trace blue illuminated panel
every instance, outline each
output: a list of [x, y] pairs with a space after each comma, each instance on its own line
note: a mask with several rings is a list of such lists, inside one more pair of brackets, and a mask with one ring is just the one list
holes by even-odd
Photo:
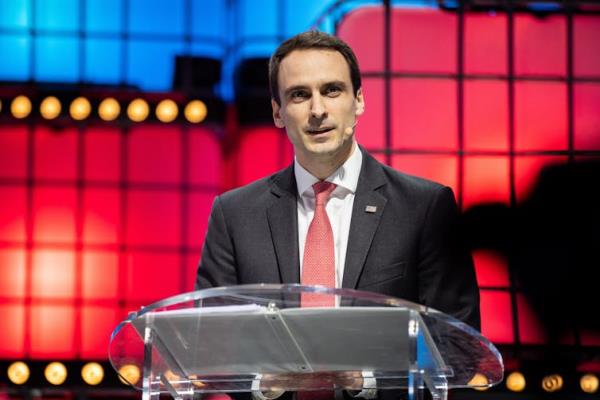
[[76, 38], [64, 37], [41, 36], [36, 38], [35, 42], [36, 60], [34, 79], [41, 81], [64, 82], [74, 82], [78, 80], [79, 56], [78, 40]]
[[12, 0], [10, 1], [0, 1], [0, 28], [29, 28], [31, 24], [31, 19], [30, 0]]
[[36, 0], [35, 5], [35, 26], [37, 29], [54, 31], [76, 31], [79, 27], [79, 1], [75, 0]]
[[121, 41], [114, 39], [88, 39], [85, 45], [85, 60], [84, 79], [89, 82], [108, 84], [117, 84], [121, 79]]
[[163, 91], [169, 90], [172, 84], [172, 78], [174, 69], [175, 55], [182, 54], [184, 46], [182, 42], [173, 42], [169, 41], [159, 42], [151, 41], [133, 40], [129, 42], [128, 58], [127, 80], [130, 84], [137, 85], [146, 90]]
[[167, 34], [173, 34], [180, 35], [184, 33], [184, 9], [182, 0], [130, 0], [129, 26], [130, 32], [134, 33]]
[[89, 32], [116, 33], [121, 32], [123, 23], [122, 19], [123, 17], [123, 9], [121, 0], [86, 0], [85, 19], [85, 29]]
[[23, 36], [8, 35], [4, 36], [0, 36], [0, 55], [9, 55], [5, 57], [3, 56], [0, 69], [0, 80], [25, 80], [29, 79], [30, 65], [30, 61], [29, 54], [31, 42], [28, 36]]

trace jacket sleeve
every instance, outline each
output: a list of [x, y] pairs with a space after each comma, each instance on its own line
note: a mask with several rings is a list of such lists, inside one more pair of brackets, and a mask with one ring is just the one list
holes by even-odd
[[421, 237], [419, 243], [418, 279], [419, 297], [420, 303], [442, 311], [468, 324], [474, 328], [480, 330], [479, 292], [472, 258], [465, 243], [460, 227], [458, 210], [452, 190], [447, 187], [441, 187], [431, 201], [427, 210]]
[[209, 220], [207, 232], [202, 252], [201, 260], [198, 267], [195, 284], [195, 290], [213, 287], [237, 285], [238, 283], [233, 242], [229, 232], [226, 218], [223, 210], [221, 197], [217, 196], [213, 204]]

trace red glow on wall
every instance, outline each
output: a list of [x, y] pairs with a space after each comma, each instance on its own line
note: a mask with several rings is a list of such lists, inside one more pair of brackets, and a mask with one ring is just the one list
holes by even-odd
[[464, 27], [464, 43], [465, 47], [464, 56], [464, 67], [466, 73], [501, 74], [505, 74], [507, 71], [506, 53], [507, 55], [507, 37], [506, 33], [507, 25], [507, 17], [503, 14], [488, 14], [479, 13], [466, 15]]
[[482, 319], [482, 334], [493, 342], [500, 343], [513, 343], [514, 339], [513, 330], [512, 313], [509, 293], [506, 292], [482, 290], [480, 294], [480, 303]]
[[510, 200], [510, 191], [509, 160], [505, 157], [500, 156], [496, 157], [488, 156], [472, 156], [465, 158], [464, 165], [463, 208], [467, 208], [474, 205], [484, 203], [498, 203], [509, 204]]
[[464, 148], [470, 150], [508, 151], [509, 147], [508, 111], [508, 86], [506, 82], [488, 81], [467, 81], [464, 85]]
[[240, 133], [239, 143], [235, 153], [238, 169], [238, 185], [246, 184], [274, 173], [290, 164], [293, 158], [293, 151], [284, 131], [270, 126], [261, 126], [259, 127], [245, 128]]
[[27, 127], [22, 125], [17, 126], [3, 126], [0, 136], [0, 177], [5, 178], [25, 178], [27, 174]]
[[86, 251], [82, 257], [81, 288], [81, 295], [84, 300], [116, 300], [118, 296], [119, 268], [119, 260], [117, 252], [103, 251]]
[[24, 241], [26, 237], [26, 217], [27, 195], [25, 186], [18, 185], [16, 186], [8, 186], [0, 187], [0, 197], [2, 200], [2, 207], [0, 207], [0, 240], [11, 241]]
[[110, 127], [91, 127], [85, 132], [84, 139], [84, 149], [85, 153], [84, 162], [84, 175], [86, 180], [93, 181], [111, 182], [115, 183], [120, 181], [121, 164], [122, 160], [121, 147], [122, 138], [119, 129]]
[[75, 295], [75, 256], [72, 251], [66, 250], [44, 250], [38, 249], [33, 252], [31, 277], [32, 283], [32, 295], [34, 298], [57, 299], [72, 299]]
[[128, 167], [130, 181], [138, 183], [140, 182], [165, 183], [179, 183], [181, 180], [181, 141], [178, 127], [155, 125], [141, 126], [132, 128], [130, 133], [129, 140], [130, 151]]
[[411, 148], [456, 150], [458, 145], [457, 126], [457, 102], [456, 82], [452, 80], [403, 79], [392, 81], [392, 147], [397, 148]]
[[504, 255], [488, 250], [479, 250], [472, 253], [476, 271], [477, 279], [479, 286], [496, 287], [501, 287], [508, 288], [510, 284], [509, 279], [507, 261]]
[[71, 305], [51, 305], [35, 304], [30, 307], [31, 317], [31, 329], [29, 333], [31, 344], [30, 355], [34, 358], [71, 358], [74, 356], [75, 342], [75, 307]]
[[402, 155], [394, 156], [392, 160], [392, 166], [397, 169], [409, 174], [416, 175], [441, 183], [452, 188], [456, 197], [457, 194], [457, 180], [458, 176], [457, 167], [458, 160], [456, 156], [434, 155], [408, 155]]

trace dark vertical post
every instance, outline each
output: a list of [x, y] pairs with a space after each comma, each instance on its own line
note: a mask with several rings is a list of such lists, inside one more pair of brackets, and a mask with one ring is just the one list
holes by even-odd
[[[515, 174], [515, 93], [514, 86], [515, 82], [514, 69], [514, 13], [512, 0], [509, 0], [507, 12], [507, 63], [508, 103], [509, 119], [508, 123], [509, 145], [509, 170], [510, 192], [510, 202], [511, 210], [515, 210], [517, 202], [516, 197]], [[517, 285], [513, 268], [509, 263], [509, 278], [511, 307], [513, 311], [512, 315], [513, 333], [516, 347], [520, 345], [517, 293]]]
[[384, 97], [385, 139], [385, 160], [388, 165], [392, 165], [392, 125], [391, 88], [391, 21], [391, 0], [383, 0], [384, 8]]

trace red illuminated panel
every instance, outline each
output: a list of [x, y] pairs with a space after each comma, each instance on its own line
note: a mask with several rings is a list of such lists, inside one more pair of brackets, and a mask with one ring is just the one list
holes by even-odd
[[591, 83], [576, 83], [574, 86], [574, 141], [575, 149], [580, 150], [600, 150], [600, 85]]
[[292, 161], [292, 147], [287, 138], [285, 131], [272, 127], [263, 126], [245, 129], [240, 135], [240, 140], [238, 150], [238, 184], [243, 185], [272, 174], [285, 167]]
[[74, 180], [77, 175], [77, 130], [73, 128], [55, 130], [43, 125], [39, 125], [35, 127], [34, 152], [34, 175], [36, 178], [49, 179], [63, 179]]
[[566, 150], [568, 144], [566, 88], [565, 83], [543, 82], [516, 82], [515, 87], [515, 150]]
[[473, 252], [473, 260], [474, 260], [478, 284], [479, 286], [496, 287], [508, 287], [509, 283], [508, 266], [505, 257], [495, 252], [488, 250], [478, 250]]
[[75, 238], [76, 193], [75, 189], [35, 187], [33, 194], [33, 230], [34, 240], [38, 241], [53, 242], [73, 242]]
[[11, 241], [24, 241], [26, 238], [25, 218], [26, 218], [27, 195], [25, 187], [17, 186], [5, 186], [0, 188], [0, 197], [2, 206], [0, 208], [0, 240]]
[[[447, 13], [431, 9], [393, 9], [392, 18], [391, 54], [392, 70], [397, 71], [408, 71], [452, 73], [456, 72], [457, 65], [456, 60], [457, 36], [457, 18], [455, 13]], [[378, 48], [377, 41], [371, 45]], [[366, 31], [363, 27], [360, 32]]]
[[81, 358], [98, 358], [103, 359], [107, 357], [110, 335], [119, 322], [120, 312], [116, 309], [106, 307], [84, 306], [81, 310]]
[[466, 150], [480, 150], [507, 151], [509, 147], [508, 122], [508, 87], [505, 82], [477, 80], [475, 81], [465, 81], [464, 86], [464, 145]]
[[32, 280], [32, 296], [38, 298], [72, 298], [75, 294], [75, 257], [74, 252], [58, 250], [35, 250], [32, 257], [33, 263], [31, 278]]
[[466, 73], [471, 74], [487, 73], [488, 74], [505, 74], [507, 70], [507, 63], [506, 58], [507, 50], [507, 18], [505, 14], [491, 14], [475, 13], [465, 15], [464, 49], [464, 69]]
[[404, 154], [400, 155], [394, 155], [392, 159], [392, 167], [410, 175], [414, 175], [429, 179], [450, 187], [453, 189], [455, 196], [458, 196], [457, 189], [457, 159], [455, 156], [435, 155], [421, 155]]
[[75, 326], [75, 311], [74, 307], [65, 305], [31, 305], [31, 329], [30, 333], [31, 341], [31, 350], [30, 355], [34, 358], [72, 358], [75, 354], [75, 342], [74, 338]]
[[85, 147], [84, 170], [84, 175], [87, 180], [113, 182], [118, 182], [120, 178], [121, 161], [122, 157], [121, 152], [121, 137], [119, 129], [107, 127], [89, 128], [85, 133], [84, 138]]
[[23, 305], [11, 304], [0, 304], [0, 315], [3, 321], [2, 328], [2, 338], [0, 341], [0, 359], [13, 358], [18, 358], [23, 357], [25, 348], [24, 349], [25, 326], [25, 308]]
[[26, 163], [27, 157], [27, 130], [26, 126], [4, 126], [0, 134], [0, 177], [15, 178], [25, 178], [27, 175], [27, 167]]
[[420, 148], [429, 149], [433, 148], [450, 149], [456, 149], [458, 141], [457, 135], [456, 82], [452, 80], [426, 79], [397, 79], [392, 82], [392, 125], [393, 131], [392, 142], [393, 148]]
[[548, 340], [547, 334], [542, 324], [536, 315], [535, 311], [531, 306], [526, 298], [522, 295], [518, 295], [517, 298], [518, 316], [519, 330], [519, 336], [522, 343], [527, 344], [545, 344]]
[[145, 182], [178, 183], [181, 179], [181, 131], [178, 127], [150, 124], [143, 125], [132, 128], [129, 143], [129, 159], [128, 167], [130, 180], [134, 182]]
[[184, 290], [185, 292], [194, 290], [194, 285], [199, 262], [201, 258], [201, 254], [199, 251], [198, 254], [191, 254], [186, 257], [186, 266], [185, 285]]
[[159, 253], [131, 252], [128, 257], [127, 274], [127, 286], [126, 295], [129, 300], [149, 301], [153, 302], [182, 292], [181, 285], [181, 263], [179, 255], [174, 253]]
[[465, 158], [464, 164], [463, 207], [467, 208], [474, 205], [482, 203], [503, 203], [508, 204], [510, 201], [510, 189], [509, 162], [508, 157], [490, 157], [470, 156]]
[[587, 346], [600, 346], [600, 333], [592, 331], [586, 330], [582, 330], [580, 333], [580, 341], [582, 345]]
[[178, 246], [181, 242], [180, 238], [181, 234], [180, 230], [181, 196], [179, 192], [172, 191], [138, 190], [130, 190], [128, 194], [127, 231], [127, 241], [129, 244], [167, 246]]
[[536, 184], [542, 169], [546, 166], [556, 164], [567, 163], [567, 156], [524, 156], [515, 158], [515, 183], [517, 200], [520, 202], [527, 199]]
[[26, 277], [25, 254], [24, 249], [0, 248], [0, 298], [4, 297], [11, 298], [22, 298], [25, 294], [25, 281]]
[[201, 248], [204, 241], [204, 237], [206, 232], [208, 220], [212, 206], [213, 201], [216, 194], [212, 193], [193, 193], [189, 195], [188, 202], [188, 227], [187, 244], [193, 248]]
[[83, 238], [86, 243], [117, 243], [120, 229], [120, 195], [118, 190], [112, 189], [85, 189], [83, 196]]
[[220, 142], [215, 133], [205, 128], [200, 127], [189, 129], [189, 174], [190, 182], [194, 184], [200, 184], [217, 187], [220, 183], [221, 165], [221, 151]]
[[598, 39], [600, 36], [600, 16], [579, 16], [574, 16], [573, 32], [574, 30], [574, 44], [573, 49], [574, 63], [574, 74], [577, 76], [600, 76], [600, 53], [598, 50]]
[[[384, 70], [384, 15], [382, 7], [362, 7], [346, 14], [337, 31], [337, 35], [343, 40], [348, 43], [355, 53], [359, 63], [362, 72], [380, 72]], [[369, 29], [365, 29], [368, 25]]]
[[384, 85], [384, 80], [378, 78], [362, 79], [363, 89], [363, 93], [365, 101], [365, 110], [363, 115], [357, 117], [357, 126], [355, 130], [358, 142], [367, 149], [380, 149], [385, 148], [386, 144], [385, 139], [385, 126]]
[[482, 322], [482, 334], [493, 342], [498, 343], [513, 343], [514, 339], [513, 332], [513, 327], [510, 297], [509, 292], [498, 291], [480, 290], [480, 303]]
[[113, 300], [117, 299], [118, 293], [119, 274], [118, 255], [116, 252], [86, 251], [83, 255], [81, 289], [82, 287], [82, 297], [85, 299], [104, 299]]
[[515, 16], [515, 74], [556, 75], [564, 76], [566, 72], [567, 59], [566, 46], [566, 16], [548, 16], [541, 18], [527, 14], [520, 14]]

